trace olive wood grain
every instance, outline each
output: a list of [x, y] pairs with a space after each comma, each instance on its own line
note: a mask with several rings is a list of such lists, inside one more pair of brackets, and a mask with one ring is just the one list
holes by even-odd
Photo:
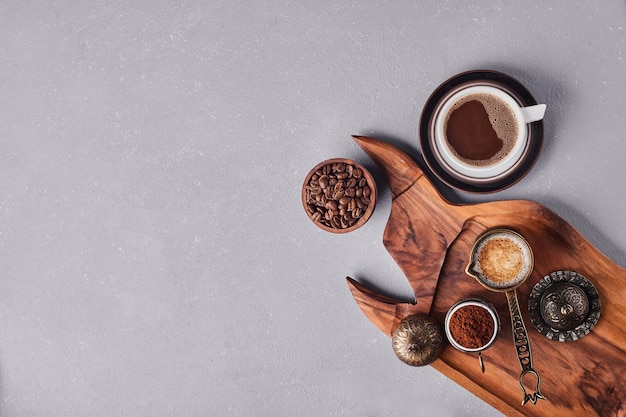
[[[626, 416], [626, 310], [622, 307], [626, 296], [626, 271], [608, 259], [562, 218], [538, 203], [526, 200], [497, 201], [470, 205], [452, 204], [442, 197], [417, 164], [402, 151], [377, 139], [359, 136], [353, 139], [374, 160], [385, 176], [392, 193], [391, 213], [383, 235], [383, 243], [406, 276], [415, 294], [415, 304], [408, 303], [383, 296], [348, 278], [348, 285], [358, 305], [370, 321], [389, 336], [401, 320], [410, 314], [429, 314], [442, 325], [448, 308], [464, 297], [480, 297], [494, 304], [502, 322], [501, 330], [494, 345], [483, 353], [487, 371], [482, 373], [475, 356], [457, 351], [448, 344], [437, 360], [430, 365], [507, 415]], [[505, 293], [490, 292], [464, 272], [474, 240], [487, 229], [499, 226], [508, 227], [521, 233], [528, 241], [534, 251], [535, 263], [533, 273], [517, 290], [523, 317], [528, 329], [535, 368], [542, 377], [542, 391], [548, 400], [523, 406], [518, 379], [520, 370], [513, 341], [510, 318]], [[549, 339], [537, 332], [529, 318], [528, 299], [532, 287], [544, 276], [555, 270], [571, 270], [584, 274], [595, 286], [601, 298], [601, 318], [590, 334], [575, 342], [560, 343]], [[536, 382], [530, 379], [523, 383], [531, 389]]]

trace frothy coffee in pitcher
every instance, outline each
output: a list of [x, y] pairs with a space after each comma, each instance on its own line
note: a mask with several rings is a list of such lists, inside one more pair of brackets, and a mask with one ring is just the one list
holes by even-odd
[[477, 245], [475, 255], [476, 269], [482, 276], [483, 282], [493, 288], [505, 288], [514, 286], [523, 281], [529, 274], [533, 266], [533, 258], [530, 249], [525, 241], [517, 235], [506, 232], [500, 232], [491, 234], [485, 238]]
[[500, 98], [492, 94], [480, 92], [467, 95], [461, 98], [453, 104], [444, 119], [444, 136], [452, 152], [461, 160], [467, 163], [478, 167], [491, 165], [497, 163], [510, 153], [518, 139], [519, 133], [519, 126], [515, 113], [507, 103]]

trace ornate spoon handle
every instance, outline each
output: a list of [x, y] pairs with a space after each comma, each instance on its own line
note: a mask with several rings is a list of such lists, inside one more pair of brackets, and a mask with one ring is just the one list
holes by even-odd
[[[524, 396], [522, 406], [529, 401], [535, 405], [539, 399], [545, 399], [540, 390], [541, 379], [539, 375], [533, 368], [531, 348], [530, 343], [521, 313], [519, 307], [516, 290], [506, 291], [507, 299], [511, 316], [514, 342], [516, 349], [518, 358], [522, 371], [519, 378], [519, 384]], [[536, 388], [534, 393], [527, 393], [523, 381], [524, 376], [528, 374], [534, 374], [537, 380]]]

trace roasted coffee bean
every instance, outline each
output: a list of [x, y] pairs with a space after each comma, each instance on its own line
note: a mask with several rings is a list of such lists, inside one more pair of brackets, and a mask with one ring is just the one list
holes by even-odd
[[306, 210], [312, 220], [328, 227], [339, 229], [351, 227], [362, 217], [371, 203], [371, 189], [366, 178], [363, 174], [363, 170], [350, 164], [342, 162], [325, 165], [314, 172], [305, 187], [305, 204]]

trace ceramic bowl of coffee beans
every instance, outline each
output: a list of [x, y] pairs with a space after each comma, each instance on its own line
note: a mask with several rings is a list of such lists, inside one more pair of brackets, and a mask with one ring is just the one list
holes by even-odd
[[344, 233], [352, 231], [360, 227], [367, 222], [374, 210], [377, 200], [377, 189], [376, 184], [370, 172], [357, 162], [342, 158], [334, 158], [322, 162], [317, 165], [307, 174], [302, 189], [302, 200], [305, 211], [311, 221], [322, 229], [334, 233]]

